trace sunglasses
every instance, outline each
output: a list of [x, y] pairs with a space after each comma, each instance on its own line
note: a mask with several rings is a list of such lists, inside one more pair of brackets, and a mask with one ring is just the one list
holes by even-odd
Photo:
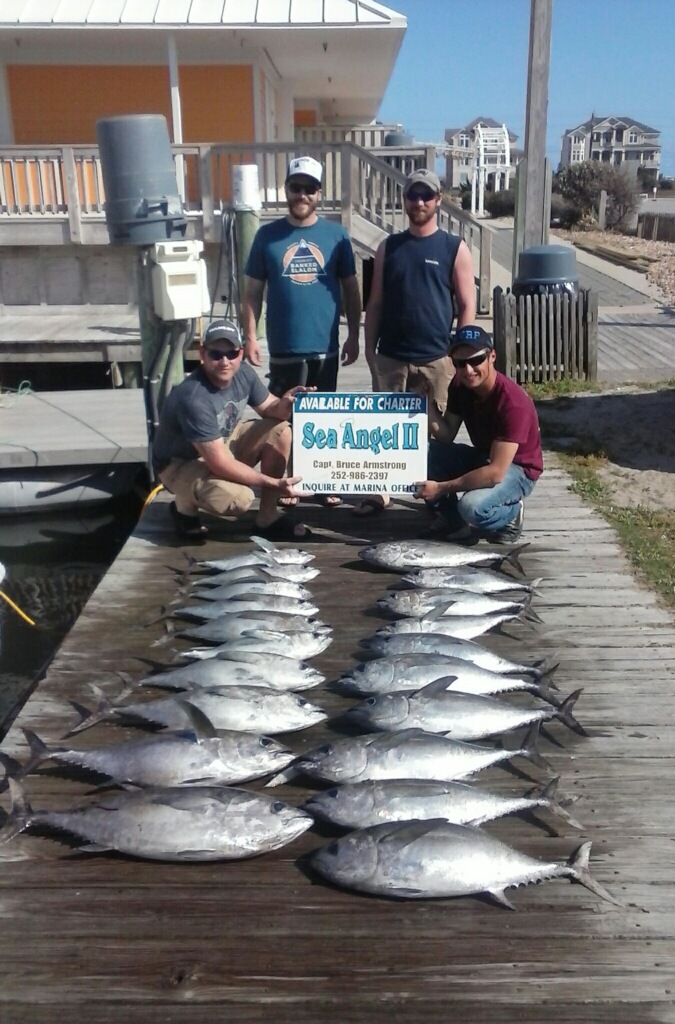
[[289, 182], [287, 185], [288, 191], [297, 195], [304, 194], [310, 197], [314, 196], [319, 190], [319, 186], [304, 184], [293, 182]]
[[488, 349], [473, 356], [466, 358], [461, 358], [451, 357], [453, 364], [456, 369], [464, 369], [467, 365], [476, 368], [484, 363], [488, 357], [489, 353]]
[[437, 197], [437, 193], [429, 187], [422, 187], [424, 188], [410, 190], [406, 195], [406, 199], [411, 202], [415, 202], [421, 200], [425, 203], [429, 202]]
[[222, 351], [217, 349], [207, 348], [206, 353], [211, 360], [218, 361], [225, 359], [232, 361], [236, 359], [241, 353], [242, 349], [232, 349], [228, 351]]

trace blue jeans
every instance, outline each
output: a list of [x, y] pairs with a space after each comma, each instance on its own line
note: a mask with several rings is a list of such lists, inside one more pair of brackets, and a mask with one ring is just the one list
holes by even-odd
[[[502, 481], [493, 487], [473, 490], [464, 492], [461, 498], [456, 494], [443, 495], [432, 507], [447, 518], [452, 529], [466, 524], [487, 531], [497, 531], [508, 525], [516, 517], [519, 502], [531, 493], [535, 482], [529, 478], [521, 467], [512, 463]], [[431, 439], [429, 447], [428, 476], [430, 480], [445, 481], [454, 479], [472, 470], [488, 464], [490, 460], [469, 445], [453, 443], [447, 444]]]

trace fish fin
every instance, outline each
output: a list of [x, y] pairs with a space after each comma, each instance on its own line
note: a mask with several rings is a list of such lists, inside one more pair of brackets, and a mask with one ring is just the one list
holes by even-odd
[[579, 829], [583, 827], [556, 799], [558, 786], [560, 780], [560, 776], [556, 776], [544, 787], [534, 787], [525, 794], [526, 798], [537, 800], [539, 804], [553, 814], [560, 817], [568, 823], [571, 827]]
[[546, 659], [541, 659], [533, 662], [529, 669], [539, 678], [552, 675], [557, 669], [560, 663], [557, 659], [558, 655], [555, 653]]
[[278, 547], [273, 543], [265, 538], [255, 535], [251, 535], [250, 540], [256, 546], [274, 557], [274, 553], [278, 551]]
[[581, 687], [567, 697], [560, 706], [558, 710], [555, 714], [566, 726], [579, 735], [588, 736], [587, 732], [577, 720], [572, 713], [572, 708], [583, 691]]
[[273, 639], [277, 640], [282, 639], [288, 635], [280, 631], [261, 629], [252, 629], [243, 631], [241, 635], [245, 638], [262, 639]]
[[301, 773], [300, 769], [292, 764], [276, 774], [267, 782], [265, 784], [264, 788], [272, 788], [286, 783], [298, 777]]
[[75, 701], [69, 702], [80, 717], [80, 721], [64, 735], [67, 737], [76, 734], [89, 728], [108, 717], [111, 713], [115, 712], [112, 704], [99, 688], [92, 684], [91, 687], [98, 699], [97, 708], [93, 711]]
[[526, 735], [522, 744], [521, 751], [522, 755], [539, 767], [548, 770], [552, 769], [549, 762], [542, 756], [538, 749], [537, 745], [540, 729], [540, 722], [536, 721], [530, 727]]
[[530, 584], [530, 593], [536, 596], [540, 597], [541, 595], [537, 588], [544, 581], [545, 577], [540, 577], [532, 580]]
[[522, 610], [519, 616], [531, 622], [539, 623], [543, 623], [543, 621], [536, 611], [532, 609], [531, 605], [532, 601], [532, 595], [528, 594], [522, 602]]
[[443, 617], [448, 609], [454, 604], [456, 603], [456, 600], [449, 600], [431, 608], [423, 617], [424, 620], [431, 622], [435, 621]]
[[87, 844], [77, 847], [77, 852], [82, 853], [107, 853], [115, 850], [115, 848], [109, 845], [95, 843]]
[[433, 696], [447, 690], [458, 677], [454, 675], [449, 675], [436, 679], [417, 690], [413, 694], [409, 694], [409, 696], [423, 695], [428, 696]]
[[387, 750], [395, 748], [415, 737], [429, 735], [423, 730], [417, 729], [407, 729], [392, 733], [384, 733], [380, 735], [375, 734], [368, 742], [368, 746], [375, 746], [379, 749]]
[[7, 781], [11, 799], [11, 809], [4, 826], [0, 831], [0, 842], [7, 842], [24, 830], [29, 824], [33, 812], [30, 804], [19, 781], [9, 777]]
[[514, 911], [517, 909], [506, 896], [503, 890], [493, 889], [486, 890], [496, 903], [510, 910]]
[[176, 860], [188, 862], [199, 860], [211, 859], [215, 853], [215, 849], [205, 849], [200, 850], [190, 849], [176, 852], [175, 857]]
[[377, 845], [383, 845], [395, 838], [397, 847], [410, 845], [426, 835], [440, 824], [447, 825], [447, 818], [438, 818], [425, 820], [413, 820], [401, 823], [391, 822], [391, 829], [378, 838]]
[[190, 725], [198, 743], [202, 743], [207, 739], [217, 738], [217, 732], [208, 716], [188, 700], [179, 698], [175, 698], [175, 702], [180, 706], [190, 721]]
[[426, 892], [422, 889], [410, 887], [399, 887], [395, 888], [388, 888], [386, 891], [386, 895], [393, 898], [414, 898], [423, 896]]
[[590, 853], [592, 845], [590, 841], [582, 844], [577, 849], [570, 857], [566, 866], [568, 876], [574, 879], [591, 891], [613, 905], [623, 908], [624, 904], [617, 900], [598, 882], [590, 875]]
[[520, 572], [523, 577], [525, 573], [519, 557], [522, 551], [529, 546], [529, 542], [527, 542], [514, 548], [502, 557], [502, 562], [506, 562], [513, 566], [516, 570]]
[[30, 756], [28, 761], [22, 768], [19, 774], [14, 776], [16, 778], [21, 778], [30, 772], [43, 761], [48, 759], [56, 752], [65, 748], [58, 748], [50, 749], [32, 730], [25, 728], [21, 728], [30, 750]]

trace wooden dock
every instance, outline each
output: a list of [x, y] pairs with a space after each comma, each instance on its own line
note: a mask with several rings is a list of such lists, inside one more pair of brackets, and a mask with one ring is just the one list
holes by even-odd
[[3, 434], [0, 439], [0, 469], [55, 466], [105, 465], [147, 462], [147, 432], [143, 393], [140, 389], [112, 389], [108, 390], [9, 393], [0, 393], [0, 414]]
[[[546, 472], [527, 503], [524, 564], [528, 577], [544, 577], [534, 604], [544, 624], [487, 640], [490, 646], [508, 656], [526, 659], [558, 654], [561, 664], [555, 678], [562, 694], [584, 687], [575, 713], [591, 735], [579, 738], [559, 723], [551, 724], [540, 745], [584, 829], [579, 833], [542, 813], [538, 821], [511, 817], [486, 828], [526, 852], [553, 859], [566, 858], [582, 840], [592, 840], [591, 873], [624, 904], [617, 909], [580, 886], [557, 880], [508, 892], [517, 914], [479, 898], [392, 902], [332, 888], [304, 870], [301, 856], [328, 841], [329, 831], [319, 826], [279, 852], [237, 863], [172, 865], [101, 854], [85, 855], [60, 839], [28, 832], [0, 847], [1, 953], [0, 1019], [6, 1024], [35, 1024], [61, 1017], [90, 1024], [246, 1022], [288, 1024], [448, 1021], [495, 1022], [675, 1022], [675, 812], [671, 781], [675, 767], [675, 622], [652, 595], [636, 582], [609, 526], [568, 490], [568, 479], [549, 454]], [[18, 726], [31, 727], [48, 743], [57, 743], [78, 719], [68, 700], [92, 705], [91, 682], [113, 697], [122, 686], [116, 672], [143, 675], [142, 657], [168, 661], [185, 640], [156, 646], [164, 627], [153, 620], [178, 589], [175, 570], [186, 568], [185, 552], [205, 558], [247, 549], [247, 536], [226, 528], [202, 547], [182, 548], [169, 529], [166, 501], [154, 502], [102, 583], [2, 745], [5, 754], [23, 761], [27, 750]], [[411, 501], [368, 521], [354, 519], [346, 506], [330, 511], [302, 505], [303, 517], [318, 529], [311, 546], [322, 574], [309, 584], [324, 619], [334, 627], [334, 644], [313, 663], [332, 680], [359, 658], [359, 642], [381, 622], [374, 602], [397, 577], [368, 570], [356, 555], [366, 541], [415, 536], [423, 515]], [[68, 807], [91, 792], [91, 780], [46, 766], [26, 779], [26, 791], [34, 808]], [[489, 787], [518, 794], [551, 777], [521, 760], [510, 771], [495, 767], [483, 776]], [[137, 735], [139, 730], [102, 723], [71, 741], [83, 747]], [[332, 734], [328, 725], [285, 737], [299, 753]], [[351, 702], [324, 689], [305, 695], [336, 715]], [[271, 792], [299, 803], [309, 790], [288, 785]]]

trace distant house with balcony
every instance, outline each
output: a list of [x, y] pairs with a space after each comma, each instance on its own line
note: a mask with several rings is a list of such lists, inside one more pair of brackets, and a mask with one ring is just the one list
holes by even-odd
[[561, 167], [586, 161], [595, 161], [623, 168], [637, 176], [639, 170], [644, 180], [658, 180], [661, 153], [660, 134], [658, 130], [629, 117], [615, 116], [602, 118], [592, 115], [590, 119], [566, 131], [562, 136]]
[[[500, 129], [503, 123], [488, 117], [478, 117], [462, 128], [450, 128], [445, 130], [444, 138], [446, 145], [446, 172], [445, 176], [446, 188], [457, 188], [461, 185], [471, 180], [471, 169], [473, 164], [476, 139], [476, 131], [479, 126], [490, 129]], [[512, 148], [519, 137], [507, 128], [513, 166], [523, 156], [522, 151]]]

